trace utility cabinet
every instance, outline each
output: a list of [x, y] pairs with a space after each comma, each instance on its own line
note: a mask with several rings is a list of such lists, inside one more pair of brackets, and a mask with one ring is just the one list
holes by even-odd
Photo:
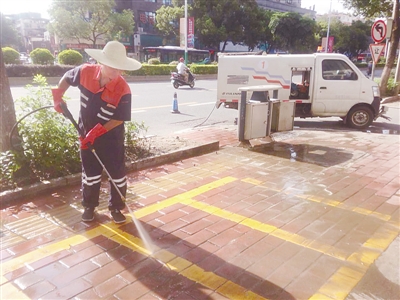
[[256, 138], [265, 137], [267, 131], [268, 113], [269, 115], [268, 108], [268, 103], [264, 102], [254, 101], [256, 102], [250, 102], [246, 104], [245, 122], [244, 135], [244, 140], [248, 140]]
[[271, 127], [271, 132], [292, 131], [294, 127], [295, 106], [295, 102], [273, 102], [272, 116]]

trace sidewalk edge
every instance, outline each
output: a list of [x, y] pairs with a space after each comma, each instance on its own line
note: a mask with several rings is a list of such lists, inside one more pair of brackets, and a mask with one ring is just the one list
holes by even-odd
[[[29, 199], [44, 193], [54, 191], [59, 188], [66, 187], [72, 185], [79, 184], [81, 180], [81, 173], [78, 173], [34, 184], [14, 190], [0, 193], [0, 205], [2, 209], [8, 206], [14, 205], [17, 203], [21, 203], [25, 201], [25, 197]], [[172, 152], [143, 159], [127, 164], [127, 172], [133, 172], [157, 166], [168, 163], [171, 163], [219, 150], [219, 141], [214, 141], [210, 142], [204, 143], [197, 146], [180, 149]]]

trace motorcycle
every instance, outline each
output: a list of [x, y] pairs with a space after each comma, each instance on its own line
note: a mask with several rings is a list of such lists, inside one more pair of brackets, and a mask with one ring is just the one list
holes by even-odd
[[177, 89], [181, 86], [188, 85], [192, 88], [194, 87], [195, 83], [195, 77], [190, 71], [186, 71], [188, 72], [188, 81], [185, 81], [184, 76], [176, 72], [171, 72], [171, 76], [170, 79], [172, 84], [175, 89]]

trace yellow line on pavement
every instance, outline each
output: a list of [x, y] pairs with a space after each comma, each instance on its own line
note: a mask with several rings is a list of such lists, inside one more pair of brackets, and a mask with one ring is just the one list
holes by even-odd
[[155, 254], [153, 255], [141, 246], [142, 243], [140, 239], [125, 232], [117, 228], [115, 224], [108, 226], [103, 226], [103, 228], [109, 228], [115, 235], [110, 236], [110, 239], [135, 251], [141, 252], [143, 254], [154, 258], [172, 271], [179, 273], [189, 279], [215, 291], [231, 299], [265, 299], [257, 294], [231, 281], [212, 272], [208, 272], [193, 263], [166, 250], [162, 249], [155, 249]]
[[214, 189], [232, 182], [238, 179], [231, 177], [224, 177], [224, 178], [214, 181], [210, 183], [191, 190], [178, 195], [159, 202], [155, 204], [147, 206], [138, 210], [134, 212], [135, 217], [139, 219], [145, 216], [172, 205], [179, 203], [188, 205], [190, 202], [195, 201], [191, 199], [210, 190]]
[[329, 256], [345, 261], [348, 256], [346, 252], [329, 245], [326, 245], [317, 241], [308, 239], [301, 236], [278, 228], [272, 225], [266, 224], [250, 218], [234, 213], [228, 211], [208, 204], [195, 201], [193, 201], [187, 204], [192, 207], [203, 211], [213, 215], [218, 216], [224, 219], [229, 220], [248, 227], [252, 229], [260, 231], [276, 237], [283, 240], [306, 248], [311, 249]]

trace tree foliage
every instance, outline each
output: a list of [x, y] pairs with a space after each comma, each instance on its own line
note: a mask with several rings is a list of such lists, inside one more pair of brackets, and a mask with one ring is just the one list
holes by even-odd
[[180, 28], [180, 18], [184, 17], [184, 6], [163, 6], [157, 11], [156, 18], [156, 26], [160, 33], [169, 40], [175, 40], [175, 44], [179, 44]]
[[61, 38], [66, 38], [77, 39], [79, 43], [86, 41], [91, 41], [93, 46], [96, 45], [97, 40], [101, 37], [105, 37], [107, 40], [120, 39], [123, 35], [128, 36], [133, 34], [134, 22], [133, 12], [129, 10], [123, 10], [120, 14], [113, 10], [115, 6], [114, 0], [88, 0], [84, 1], [68, 0], [53, 0], [49, 13], [51, 19], [50, 30], [56, 34]]
[[[315, 21], [307, 17], [303, 17], [299, 14], [295, 13], [275, 13], [272, 17], [269, 26], [274, 38], [274, 43], [277, 48], [288, 51], [291, 53], [307, 53], [314, 52], [317, 46], [317, 41], [315, 38], [317, 31], [317, 25]], [[296, 28], [296, 30], [292, 29]]]
[[7, 18], [1, 13], [0, 14], [0, 42], [3, 46], [4, 47], [8, 46], [17, 49], [21, 49], [19, 48], [23, 45], [22, 41], [22, 38], [20, 34], [16, 29], [16, 28], [12, 26], [11, 21]]
[[[255, 5], [255, 0], [209, 0], [205, 1], [193, 1], [193, 15], [195, 18], [195, 26], [198, 38], [201, 43], [209, 47], [219, 50], [223, 52], [227, 41], [231, 41], [234, 45], [243, 41], [244, 23], [247, 18], [245, 14], [246, 7]], [[224, 43], [221, 50], [220, 47], [220, 42]]]
[[387, 34], [391, 34], [390, 41], [390, 45], [388, 48], [388, 52], [386, 64], [384, 69], [382, 73], [381, 80], [380, 90], [382, 95], [386, 94], [391, 71], [394, 66], [396, 54], [400, 39], [400, 12], [399, 14], [400, 5], [399, 1], [387, 0], [342, 0], [342, 3], [348, 8], [352, 8], [358, 13], [367, 17], [393, 17], [393, 23], [392, 32]]

